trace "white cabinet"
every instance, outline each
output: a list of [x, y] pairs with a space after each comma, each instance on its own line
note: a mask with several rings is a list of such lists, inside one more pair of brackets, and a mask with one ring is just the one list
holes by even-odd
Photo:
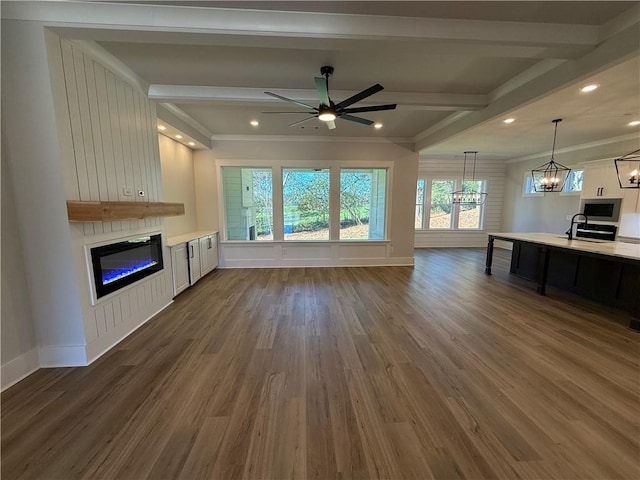
[[214, 269], [218, 266], [218, 232], [213, 232], [201, 231], [169, 238], [167, 244], [170, 250], [171, 254], [174, 294], [177, 295], [185, 289], [194, 284], [202, 277]]
[[174, 296], [178, 294], [188, 287], [190, 286], [189, 269], [189, 264], [187, 244], [183, 243], [170, 247], [172, 266], [173, 284]]
[[189, 258], [189, 270], [190, 284], [193, 285], [200, 279], [201, 275], [201, 269], [200, 248], [199, 239], [195, 239], [188, 242]]
[[586, 165], [584, 171], [584, 177], [581, 198], [621, 198], [624, 196], [623, 191], [620, 187], [618, 181], [615, 166], [612, 161], [606, 163]]
[[217, 234], [215, 233], [199, 238], [201, 266], [201, 276], [205, 275], [218, 266]]

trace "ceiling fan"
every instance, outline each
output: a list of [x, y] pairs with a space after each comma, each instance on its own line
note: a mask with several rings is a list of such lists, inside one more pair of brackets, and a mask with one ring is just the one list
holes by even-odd
[[[293, 123], [288, 126], [295, 126], [310, 120], [316, 118], [326, 123], [329, 129], [336, 129], [335, 120], [338, 118], [366, 125], [370, 125], [374, 123], [373, 121], [360, 117], [352, 115], [352, 113], [357, 113], [378, 111], [385, 110], [392, 110], [396, 108], [396, 104], [377, 105], [365, 107], [347, 108], [351, 105], [368, 97], [382, 90], [383, 86], [379, 84], [374, 85], [349, 98], [338, 103], [334, 103], [329, 96], [329, 76], [333, 74], [334, 70], [333, 66], [323, 66], [320, 71], [323, 77], [314, 77], [315, 85], [319, 97], [320, 105], [316, 107], [269, 92], [263, 93], [308, 109], [307, 113], [311, 114], [311, 116], [302, 120]], [[287, 112], [261, 112], [267, 114], [296, 113], [304, 113], [299, 111], [293, 112], [289, 111]]]

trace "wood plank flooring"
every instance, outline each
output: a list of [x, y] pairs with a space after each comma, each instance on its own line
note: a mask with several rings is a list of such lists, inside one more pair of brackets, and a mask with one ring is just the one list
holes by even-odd
[[217, 270], [176, 298], [175, 303], [88, 368], [42, 369], [2, 394], [2, 479], [335, 479], [640, 479], [640, 335], [626, 329], [627, 314], [551, 290], [546, 298], [537, 295], [533, 284], [508, 276], [508, 253], [496, 250], [493, 277], [484, 276], [484, 249], [417, 250], [415, 267]]

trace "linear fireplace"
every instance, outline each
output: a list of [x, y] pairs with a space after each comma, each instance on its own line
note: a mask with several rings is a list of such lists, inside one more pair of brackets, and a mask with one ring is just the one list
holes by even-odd
[[163, 264], [161, 234], [147, 236], [143, 236], [107, 245], [90, 248], [95, 286], [96, 299], [107, 295], [163, 269]]

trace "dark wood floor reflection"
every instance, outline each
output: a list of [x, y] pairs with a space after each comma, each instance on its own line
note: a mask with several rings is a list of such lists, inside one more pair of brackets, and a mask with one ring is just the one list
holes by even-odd
[[506, 253], [497, 251], [492, 278], [483, 275], [484, 251], [480, 249], [418, 250], [415, 267], [217, 270], [177, 298], [171, 306], [88, 368], [42, 369], [2, 394], [2, 479], [239, 479], [371, 479], [375, 478], [454, 479], [640, 479], [640, 336], [626, 329], [626, 314], [551, 291], [546, 299], [536, 294], [534, 285], [509, 277]]

